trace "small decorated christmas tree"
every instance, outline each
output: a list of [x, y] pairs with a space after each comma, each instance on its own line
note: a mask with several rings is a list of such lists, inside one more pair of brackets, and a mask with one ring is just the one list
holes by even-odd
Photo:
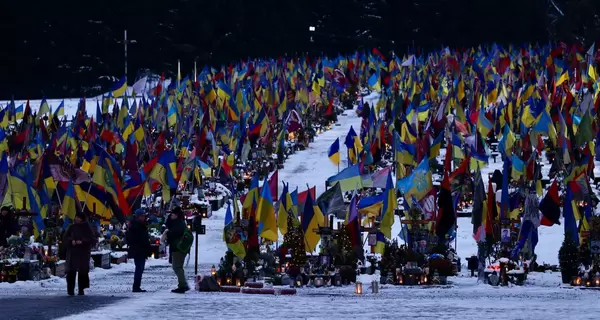
[[579, 254], [577, 245], [569, 233], [565, 233], [563, 242], [559, 251], [559, 261], [563, 283], [570, 283], [572, 277], [576, 276], [578, 271], [578, 254]]
[[334, 264], [337, 266], [349, 265], [353, 265], [357, 261], [356, 253], [352, 245], [352, 241], [350, 235], [350, 230], [344, 225], [342, 225], [338, 232], [337, 247], [336, 254], [334, 257]]
[[284, 237], [285, 242], [287, 247], [291, 249], [291, 258], [289, 262], [291, 267], [303, 267], [306, 263], [307, 260], [306, 255], [306, 250], [304, 236], [300, 226], [294, 223], [294, 219], [290, 213], [287, 221], [288, 227], [288, 231]]

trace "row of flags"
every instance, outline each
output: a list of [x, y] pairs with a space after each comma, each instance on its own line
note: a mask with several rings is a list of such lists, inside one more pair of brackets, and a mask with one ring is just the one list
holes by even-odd
[[[260, 144], [273, 144], [279, 153], [289, 133], [296, 132], [305, 126], [303, 119], [307, 113], [326, 114], [334, 93], [341, 92], [351, 83], [357, 83], [364, 77], [370, 55], [358, 54], [351, 56], [310, 59], [306, 57], [243, 61], [218, 68], [205, 67], [199, 75], [169, 82], [162, 77], [156, 86], [147, 90], [136, 82], [133, 89], [142, 91], [142, 96], [132, 98], [124, 78], [117, 82], [113, 90], [90, 104], [90, 100], [82, 98], [75, 110], [67, 109], [63, 100], [54, 110], [45, 98], [35, 113], [30, 100], [18, 106], [13, 100], [0, 108], [0, 156], [7, 160], [2, 172], [8, 179], [0, 179], [0, 199], [4, 205], [28, 209], [37, 214], [35, 233], [44, 229], [43, 221], [53, 204], [59, 204], [62, 215], [72, 218], [77, 211], [83, 210], [107, 220], [114, 218], [122, 220], [140, 205], [141, 199], [161, 190], [163, 203], [169, 203], [178, 187], [201, 182], [202, 176], [230, 179], [236, 171], [236, 164], [244, 164], [250, 155], [250, 151]], [[258, 222], [261, 235], [273, 239], [277, 226], [266, 213]], [[273, 200], [260, 193], [255, 206], [268, 212]], [[27, 172], [16, 173], [20, 167], [29, 167]]]
[[[460, 50], [445, 49], [422, 56], [384, 58], [378, 54], [369, 63], [368, 86], [382, 95], [374, 106], [366, 108], [361, 104], [358, 109], [363, 118], [359, 135], [351, 127], [344, 142], [348, 149], [348, 167], [326, 181], [330, 185], [339, 184], [343, 192], [365, 187], [372, 174], [365, 174], [365, 167], [378, 162], [386, 144], [392, 147], [396, 177], [395, 190], [403, 195], [407, 208], [417, 205], [426, 209], [425, 202], [437, 199], [437, 213], [424, 216], [433, 222], [429, 228], [441, 238], [447, 237], [455, 228], [455, 213], [466, 182], [473, 191], [473, 236], [478, 242], [495, 236], [494, 227], [498, 222], [521, 218], [520, 210], [528, 206], [542, 213], [541, 223], [547, 225], [559, 223], [561, 207], [565, 222], [565, 231], [580, 243], [587, 231], [593, 210], [589, 180], [592, 174], [597, 150], [598, 75], [596, 70], [600, 55], [594, 47], [585, 52], [580, 45], [569, 46], [562, 43], [555, 46], [491, 46]], [[497, 142], [497, 151], [503, 163], [501, 179], [484, 184], [482, 173], [494, 151], [490, 150], [489, 140]], [[441, 145], [447, 146], [440, 188], [432, 188], [430, 161], [440, 156]], [[543, 150], [557, 153], [551, 160], [550, 177], [553, 181], [549, 191], [543, 192], [541, 171]], [[377, 199], [363, 198], [366, 216], [370, 212], [383, 222], [383, 196]], [[339, 139], [330, 146], [328, 155], [334, 164], [339, 164]], [[530, 231], [520, 233], [529, 240], [537, 236], [537, 222]], [[525, 195], [530, 191], [543, 198], [540, 205]], [[558, 201], [561, 188], [563, 201]], [[520, 193], [512, 185], [519, 186]]]

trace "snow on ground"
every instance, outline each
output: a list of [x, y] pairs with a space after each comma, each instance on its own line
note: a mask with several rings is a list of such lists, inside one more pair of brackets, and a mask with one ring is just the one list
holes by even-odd
[[[558, 265], [558, 251], [562, 243], [564, 235], [563, 225], [555, 225], [551, 227], [541, 226], [538, 229], [539, 242], [534, 252], [538, 255], [537, 262], [539, 264], [546, 263], [552, 265]], [[473, 233], [473, 229], [470, 217], [458, 217], [457, 246], [457, 253], [462, 259], [463, 265], [466, 264], [466, 258], [477, 254], [477, 245], [472, 235]]]
[[88, 312], [64, 318], [62, 319], [106, 319], [108, 315], [112, 320], [127, 319], [162, 319], [166, 317], [176, 319], [285, 319], [397, 319], [401, 318], [418, 319], [535, 319], [596, 319], [600, 308], [597, 302], [599, 292], [557, 287], [493, 287], [486, 285], [477, 285], [474, 278], [457, 278], [457, 286], [421, 288], [383, 286], [376, 295], [370, 293], [369, 284], [364, 284], [364, 296], [354, 295], [352, 286], [339, 288], [299, 289], [297, 296], [275, 296], [222, 293], [206, 293], [190, 292], [184, 296], [161, 292], [139, 296]]
[[[211, 217], [207, 219], [203, 219], [203, 224], [206, 225], [206, 235], [199, 235], [198, 240], [198, 260], [200, 264], [212, 264], [217, 265], [227, 250], [226, 244], [223, 240], [224, 221], [227, 207], [227, 205], [220, 209], [221, 210], [214, 211]], [[195, 243], [192, 247], [188, 265], [193, 266], [195, 258]]]

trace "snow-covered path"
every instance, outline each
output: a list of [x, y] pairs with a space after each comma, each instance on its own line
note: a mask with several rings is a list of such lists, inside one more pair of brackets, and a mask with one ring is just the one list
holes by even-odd
[[[307, 189], [307, 185], [311, 187], [316, 186], [316, 192], [317, 196], [325, 191], [325, 182], [327, 178], [338, 173], [338, 167], [329, 160], [328, 155], [329, 148], [334, 141], [338, 138], [340, 139], [340, 157], [341, 161], [340, 170], [347, 167], [347, 149], [344, 144], [344, 140], [351, 126], [352, 126], [358, 135], [360, 132], [361, 118], [357, 116], [355, 110], [346, 110], [343, 115], [338, 116], [338, 123], [329, 130], [318, 135], [306, 150], [297, 152], [289, 157], [285, 162], [283, 170], [279, 170], [279, 190], [282, 190], [282, 181], [289, 184], [290, 192], [298, 187], [299, 192], [303, 191]], [[372, 105], [376, 104], [379, 98], [379, 94], [374, 92], [364, 97], [364, 101]]]

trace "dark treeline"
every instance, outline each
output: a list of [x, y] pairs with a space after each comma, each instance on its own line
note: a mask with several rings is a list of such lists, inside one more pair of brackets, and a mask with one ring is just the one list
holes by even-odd
[[[3, 67], [0, 73], [0, 99], [24, 98], [92, 96], [109, 88], [111, 82], [106, 76], [120, 78], [124, 72], [123, 35], [127, 28], [129, 39], [137, 41], [129, 46], [128, 75], [131, 85], [136, 75], [145, 72], [166, 72], [167, 77], [176, 74], [178, 58], [182, 61], [183, 73], [190, 73], [195, 59], [199, 67], [206, 64], [219, 65], [250, 57], [274, 57], [286, 55], [349, 52], [377, 46], [384, 54], [392, 50], [401, 55], [408, 51], [439, 49], [442, 45], [465, 47], [493, 42], [504, 43], [544, 42], [557, 40], [590, 42], [600, 37], [600, 26], [596, 14], [600, 1], [594, 0], [326, 0], [283, 1], [279, 0], [169, 0], [157, 1], [123, 0], [81, 1], [70, 0], [34, 1], [4, 1], [0, 9], [0, 24], [4, 37], [0, 51]], [[309, 26], [315, 26], [315, 32], [309, 32]]]

